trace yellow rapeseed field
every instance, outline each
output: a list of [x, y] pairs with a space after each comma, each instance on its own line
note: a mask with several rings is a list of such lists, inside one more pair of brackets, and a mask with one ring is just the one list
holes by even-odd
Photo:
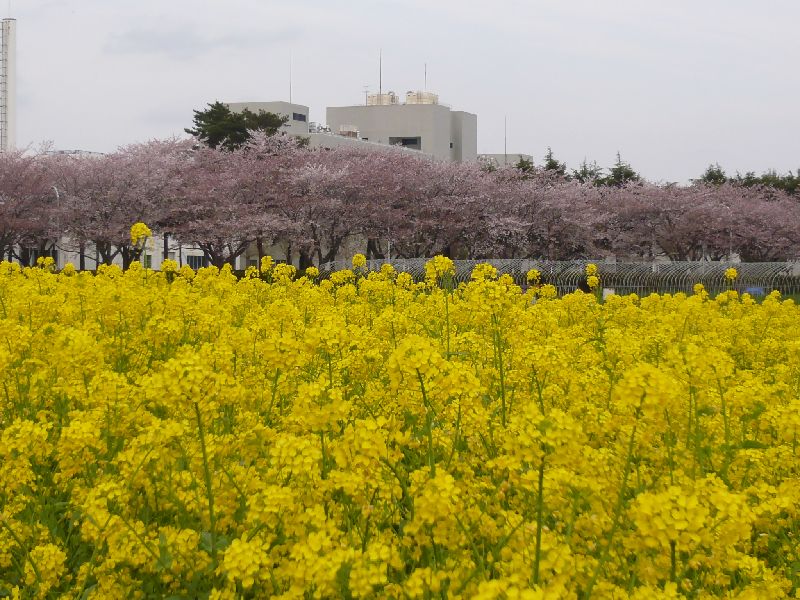
[[794, 596], [800, 584], [798, 441], [800, 429], [800, 310], [775, 292], [760, 303], [731, 291], [712, 299], [699, 287], [694, 295], [613, 296], [604, 301], [579, 292], [558, 299], [552, 286], [522, 290], [487, 264], [477, 267], [470, 284], [452, 285], [452, 262], [439, 256], [429, 263], [425, 283], [387, 268], [367, 273], [361, 256], [352, 268], [320, 281], [315, 270], [298, 279], [292, 268], [264, 260], [262, 278], [254, 268], [238, 281], [228, 269], [192, 271], [167, 262], [163, 272], [105, 267], [97, 274], [0, 264], [0, 597], [27, 598], [635, 598], [777, 598]]

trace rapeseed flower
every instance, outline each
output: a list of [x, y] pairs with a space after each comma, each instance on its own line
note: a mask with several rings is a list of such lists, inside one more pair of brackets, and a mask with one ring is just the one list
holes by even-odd
[[613, 296], [602, 304], [591, 294], [565, 294], [531, 274], [527, 293], [490, 265], [477, 266], [470, 281], [457, 284], [454, 264], [443, 256], [429, 261], [422, 282], [387, 265], [372, 273], [359, 266], [323, 277], [312, 267], [300, 278], [294, 267], [266, 258], [239, 281], [228, 267], [193, 270], [165, 260], [160, 273], [101, 265], [96, 274], [0, 264], [0, 590], [11, 597], [235, 597], [672, 598], [783, 598], [798, 592], [796, 538], [800, 499], [796, 465], [800, 407], [796, 392], [800, 361], [797, 305], [773, 292], [760, 304], [731, 290], [711, 300], [701, 287], [692, 295]]

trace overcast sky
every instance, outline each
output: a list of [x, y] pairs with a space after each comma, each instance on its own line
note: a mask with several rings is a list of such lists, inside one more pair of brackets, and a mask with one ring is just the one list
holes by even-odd
[[325, 107], [364, 103], [364, 86], [378, 90], [378, 49], [383, 49], [383, 89], [399, 92], [423, 88], [424, 64], [428, 64], [428, 89], [439, 93], [442, 102], [478, 115], [478, 152], [502, 152], [504, 115], [508, 123], [508, 151], [532, 154], [539, 163], [548, 146], [572, 168], [586, 158], [607, 167], [618, 152], [649, 180], [686, 182], [714, 161], [730, 172], [774, 168], [783, 171], [800, 168], [800, 0], [491, 0], [167, 0], [12, 0], [11, 15], [17, 18], [18, 82], [18, 145], [51, 140], [57, 148], [107, 151], [128, 143], [180, 134], [191, 122], [191, 111], [213, 100], [232, 101], [288, 100], [289, 55], [293, 65], [293, 101], [310, 106], [312, 121], [325, 121]]

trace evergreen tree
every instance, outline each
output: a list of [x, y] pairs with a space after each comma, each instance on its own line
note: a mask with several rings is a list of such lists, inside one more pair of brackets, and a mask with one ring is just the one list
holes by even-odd
[[617, 159], [615, 164], [610, 170], [608, 176], [598, 180], [598, 184], [617, 187], [621, 187], [629, 183], [641, 181], [640, 175], [635, 171], [631, 167], [627, 162], [622, 161], [620, 153], [617, 151]]
[[717, 162], [708, 166], [704, 173], [703, 173], [699, 179], [694, 180], [700, 183], [719, 185], [726, 183], [728, 179], [725, 172]]
[[250, 131], [263, 131], [272, 136], [288, 121], [288, 117], [260, 110], [256, 113], [246, 109], [241, 112], [234, 112], [225, 104], [217, 101], [208, 105], [206, 110], [194, 110], [193, 129], [185, 128], [186, 132], [196, 137], [202, 142], [212, 148], [220, 147], [224, 149], [231, 150], [238, 148], [250, 139]]
[[554, 156], [552, 149], [548, 146], [546, 154], [544, 158], [544, 169], [555, 173], [563, 177], [569, 177], [566, 173], [567, 169], [566, 164], [557, 160]]
[[572, 171], [572, 177], [582, 183], [587, 183], [596, 184], [601, 180], [603, 169], [594, 161], [590, 164], [585, 158], [579, 168]]
[[532, 160], [522, 157], [521, 156], [517, 163], [513, 166], [523, 174], [528, 174], [532, 172], [534, 168], [534, 164]]

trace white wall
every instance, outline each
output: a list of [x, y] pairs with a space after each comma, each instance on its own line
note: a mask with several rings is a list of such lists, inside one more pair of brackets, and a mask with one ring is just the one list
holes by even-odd
[[[257, 113], [261, 110], [272, 113], [287, 116], [289, 120], [281, 129], [281, 130], [291, 134], [307, 134], [309, 131], [309, 109], [307, 106], [281, 101], [272, 101], [268, 102], [239, 102], [225, 103], [234, 112], [241, 112], [247, 109], [252, 112]], [[305, 116], [305, 120], [294, 120], [293, 115], [296, 114]]]

